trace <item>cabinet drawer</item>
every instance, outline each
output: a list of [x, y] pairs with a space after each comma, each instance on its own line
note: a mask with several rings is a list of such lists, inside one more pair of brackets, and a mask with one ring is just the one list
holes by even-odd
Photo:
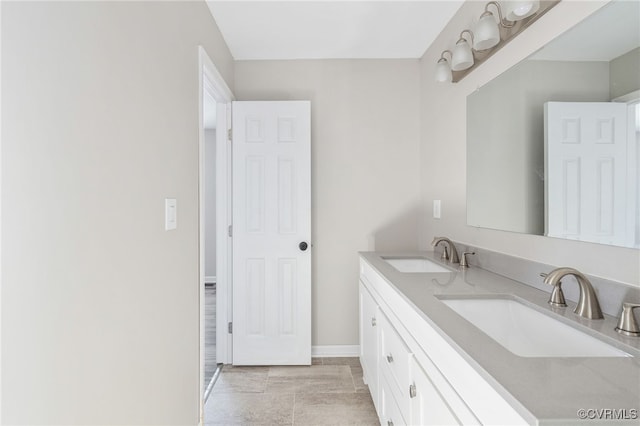
[[397, 403], [391, 390], [391, 386], [385, 377], [381, 377], [380, 384], [380, 401], [382, 409], [380, 412], [380, 421], [382, 426], [405, 426], [407, 424]]
[[382, 312], [379, 316], [380, 320], [380, 343], [379, 362], [381, 371], [386, 375], [390, 385], [394, 388], [394, 392], [397, 396], [397, 400], [400, 408], [403, 413], [409, 413], [408, 391], [410, 383], [410, 366], [411, 352], [396, 330], [391, 324], [385, 315]]

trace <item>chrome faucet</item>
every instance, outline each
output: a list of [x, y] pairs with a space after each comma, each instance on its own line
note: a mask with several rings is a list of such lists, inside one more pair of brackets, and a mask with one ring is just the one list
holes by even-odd
[[576, 279], [578, 283], [580, 291], [579, 301], [574, 311], [576, 314], [589, 319], [602, 319], [604, 318], [595, 292], [591, 284], [586, 277], [582, 273], [575, 269], [567, 267], [561, 267], [555, 269], [548, 273], [544, 279], [544, 283], [554, 286], [551, 298], [548, 303], [561, 307], [560, 300], [564, 303], [564, 297], [562, 293], [560, 280], [567, 275], [573, 275]]
[[452, 241], [445, 237], [434, 237], [432, 244], [434, 248], [443, 241], [448, 244], [450, 256], [445, 256], [447, 253], [447, 246], [445, 246], [445, 251], [442, 257], [446, 260], [450, 260], [451, 263], [460, 263], [459, 256], [454, 244]]

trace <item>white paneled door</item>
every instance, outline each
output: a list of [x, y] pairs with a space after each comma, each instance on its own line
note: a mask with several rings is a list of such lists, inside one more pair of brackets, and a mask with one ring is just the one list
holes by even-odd
[[547, 102], [545, 106], [545, 179], [546, 235], [550, 236], [615, 245], [627, 245], [628, 234], [626, 220], [629, 206], [626, 198], [627, 166], [627, 105], [622, 103], [602, 102]]
[[306, 101], [288, 101], [266, 102], [233, 102], [233, 365], [309, 365], [311, 361], [311, 243], [310, 134], [310, 103]]

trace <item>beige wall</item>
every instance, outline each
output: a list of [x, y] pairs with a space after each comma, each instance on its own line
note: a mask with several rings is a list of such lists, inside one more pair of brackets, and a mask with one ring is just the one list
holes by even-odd
[[[233, 60], [204, 2], [118, 2], [18, 3], [2, 2], [2, 424], [78, 424], [195, 425], [199, 419], [198, 150], [198, 45], [202, 43], [229, 84], [233, 86]], [[164, 232], [164, 197], [178, 198], [178, 230]]]
[[428, 212], [433, 199], [442, 199], [442, 220], [433, 220], [430, 215], [425, 215], [420, 234], [422, 238], [421, 247], [426, 248], [434, 235], [445, 235], [459, 241], [524, 258], [560, 266], [573, 266], [588, 274], [604, 277], [637, 286], [640, 282], [639, 257], [638, 250], [600, 245], [470, 227], [466, 225], [466, 97], [475, 90], [520, 61], [549, 41], [581, 20], [606, 2], [563, 1], [486, 62], [476, 69], [460, 82], [455, 84], [437, 84], [434, 80], [434, 68], [442, 50], [449, 49], [454, 45], [462, 29], [471, 27], [483, 10], [484, 2], [466, 2], [422, 58], [421, 67], [421, 177], [423, 203]]
[[355, 345], [358, 341], [358, 266], [357, 251], [415, 249], [419, 243], [416, 232], [419, 219], [419, 60], [311, 60], [307, 61], [240, 61], [236, 63], [235, 94], [239, 100], [311, 100], [312, 120], [313, 320], [313, 345]]
[[610, 68], [611, 80], [610, 85], [611, 99], [626, 95], [632, 92], [640, 89], [640, 78], [638, 74], [640, 67], [640, 48], [636, 48], [617, 58], [610, 62]]

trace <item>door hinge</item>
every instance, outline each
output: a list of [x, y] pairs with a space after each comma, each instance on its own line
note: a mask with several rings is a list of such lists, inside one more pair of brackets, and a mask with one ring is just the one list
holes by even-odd
[[233, 333], [233, 329], [232, 322], [229, 322], [228, 325], [228, 334], [232, 334]]
[[232, 137], [233, 133], [231, 128], [229, 129], [228, 130], [228, 140], [231, 141], [232, 141]]
[[228, 228], [228, 236], [231, 237], [232, 237], [233, 233], [233, 230], [232, 225], [229, 225]]

